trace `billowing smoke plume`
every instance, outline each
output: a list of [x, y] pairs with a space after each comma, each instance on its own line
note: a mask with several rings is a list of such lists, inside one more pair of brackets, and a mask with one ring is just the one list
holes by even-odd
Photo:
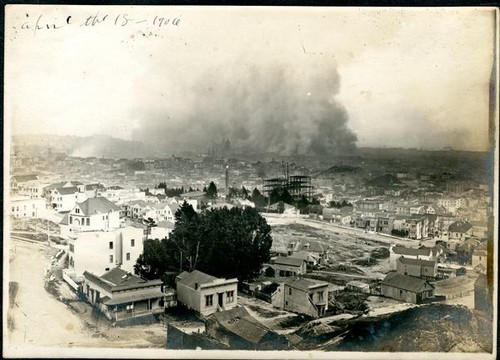
[[335, 98], [340, 86], [339, 76], [333, 64], [312, 64], [299, 67], [278, 65], [246, 66], [242, 64], [234, 71], [228, 68], [218, 67], [212, 71], [205, 73], [190, 84], [177, 85], [177, 90], [167, 97], [164, 105], [148, 111], [140, 110], [135, 115], [140, 124], [133, 134], [133, 139], [153, 142], [166, 151], [193, 150], [202, 151], [225, 138], [230, 140], [232, 149], [246, 149], [250, 151], [271, 152], [283, 155], [311, 155], [326, 157], [349, 153], [356, 149], [356, 137], [348, 127], [348, 114], [344, 108]]

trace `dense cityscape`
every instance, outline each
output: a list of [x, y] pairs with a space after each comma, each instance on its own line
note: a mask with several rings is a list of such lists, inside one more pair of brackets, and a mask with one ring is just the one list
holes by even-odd
[[[156, 337], [128, 342], [131, 347], [144, 342], [149, 346], [173, 349], [216, 349], [381, 350], [382, 343], [393, 351], [442, 350], [445, 342], [451, 351], [491, 351], [492, 310], [491, 261], [493, 230], [490, 154], [447, 150], [359, 149], [357, 153], [327, 160], [277, 156], [240, 157], [227, 139], [198, 155], [173, 155], [168, 158], [135, 159], [73, 156], [37, 137], [38, 143], [31, 137], [16, 137], [12, 145], [11, 170], [11, 261], [15, 263], [21, 249], [34, 244], [42, 246], [43, 256], [40, 261], [47, 296], [52, 296], [85, 325], [85, 332], [102, 335], [104, 346], [122, 345], [123, 332], [138, 326], [154, 332]], [[389, 333], [380, 342], [362, 329], [383, 319], [394, 323], [400, 315], [420, 319], [436, 312], [449, 314], [449, 320], [429, 321], [443, 339], [433, 343], [395, 341]], [[457, 335], [457, 321], [464, 316], [472, 316], [485, 334], [460, 330], [461, 342], [447, 344]], [[19, 330], [19, 314], [12, 308], [8, 314], [13, 335]], [[24, 285], [12, 279], [8, 286], [13, 299]], [[365, 339], [360, 343], [350, 340], [355, 334]]]

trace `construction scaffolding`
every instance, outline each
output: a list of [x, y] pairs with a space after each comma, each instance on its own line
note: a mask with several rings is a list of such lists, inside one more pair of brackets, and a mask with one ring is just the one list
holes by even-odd
[[286, 189], [291, 196], [297, 201], [304, 197], [310, 202], [312, 198], [312, 192], [311, 177], [303, 175], [294, 175], [292, 176], [275, 178], [264, 180], [264, 191], [268, 197], [275, 189], [280, 194]]

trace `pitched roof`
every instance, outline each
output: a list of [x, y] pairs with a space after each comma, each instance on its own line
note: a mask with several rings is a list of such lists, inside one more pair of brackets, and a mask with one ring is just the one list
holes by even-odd
[[159, 227], [169, 229], [174, 229], [175, 225], [172, 221], [164, 220], [157, 222], [157, 227]]
[[416, 277], [405, 275], [399, 274], [395, 272], [391, 272], [383, 279], [381, 284], [392, 287], [417, 293], [432, 289], [435, 287], [425, 280]]
[[38, 176], [33, 174], [29, 174], [27, 175], [15, 175], [11, 178], [14, 178], [18, 183], [21, 182], [25, 182], [34, 180], [38, 180]]
[[63, 185], [67, 182], [56, 182], [58, 183], [53, 183], [48, 185], [44, 187], [44, 191], [45, 189], [52, 190], [58, 188], [63, 187]]
[[103, 197], [99, 197], [95, 198], [90, 198], [81, 203], [77, 204], [83, 213], [83, 215], [89, 216], [95, 214], [103, 213], [107, 213], [111, 211], [119, 211], [121, 207], [119, 207], [109, 200]]
[[393, 248], [392, 246], [392, 251], [396, 254], [402, 255], [415, 256], [419, 255], [420, 256], [428, 256], [431, 254], [431, 250], [432, 249], [423, 247], [418, 249], [412, 248], [408, 248], [401, 246], [394, 246]]
[[103, 274], [101, 277], [87, 271], [83, 274], [85, 278], [94, 281], [107, 290], [112, 292], [117, 291], [129, 290], [155, 286], [160, 286], [162, 282], [159, 279], [155, 280], [146, 280], [123, 270], [118, 267], [116, 267]]
[[289, 257], [278, 256], [276, 260], [275, 259], [275, 264], [287, 265], [292, 266], [296, 266], [298, 267], [302, 265], [305, 260], [304, 259]]
[[285, 286], [291, 287], [299, 290], [307, 292], [311, 289], [317, 288], [319, 287], [328, 286], [328, 284], [323, 282], [314, 282], [314, 281], [302, 278], [298, 279], [296, 277], [285, 282]]
[[78, 188], [76, 187], [60, 187], [56, 189], [59, 193], [61, 195], [69, 195], [74, 194], [78, 192]]
[[435, 261], [430, 261], [418, 259], [408, 258], [402, 256], [398, 258], [399, 259], [397, 260], [406, 265], [414, 265], [430, 267], [434, 267], [436, 263]]
[[61, 221], [60, 220], [59, 225], [69, 225], [69, 215], [66, 213], [63, 217]]
[[89, 184], [85, 185], [85, 190], [88, 191], [98, 189], [105, 189], [104, 185], [103, 185], [99, 183], [95, 183], [93, 184]]
[[254, 344], [258, 344], [263, 337], [271, 330], [250, 315], [244, 307], [235, 307], [235, 308], [225, 311], [213, 313], [211, 316], [216, 319], [218, 323], [226, 329], [240, 337]]
[[460, 220], [453, 223], [449, 226], [449, 231], [452, 232], [457, 232], [464, 233], [471, 229], [472, 227], [472, 225], [468, 222], [464, 220]]
[[209, 275], [197, 270], [193, 270], [195, 271], [189, 272], [185, 271], [178, 275], [179, 281], [182, 284], [191, 288], [195, 289], [195, 284], [201, 285], [202, 284], [210, 283], [217, 279], [218, 278], [210, 275]]

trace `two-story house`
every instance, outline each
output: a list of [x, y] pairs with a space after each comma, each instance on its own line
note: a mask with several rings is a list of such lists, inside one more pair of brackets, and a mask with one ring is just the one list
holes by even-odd
[[95, 231], [107, 231], [117, 229], [120, 225], [120, 207], [103, 197], [98, 197], [96, 198], [90, 198], [80, 203], [76, 203], [69, 213], [64, 216], [59, 225], [61, 237], [67, 237], [71, 234], [76, 232]]
[[328, 284], [323, 282], [317, 282], [307, 279], [300, 279], [294, 278], [284, 283], [282, 292], [284, 297], [283, 302], [283, 309], [294, 312], [307, 315], [316, 318], [322, 316], [328, 308]]

